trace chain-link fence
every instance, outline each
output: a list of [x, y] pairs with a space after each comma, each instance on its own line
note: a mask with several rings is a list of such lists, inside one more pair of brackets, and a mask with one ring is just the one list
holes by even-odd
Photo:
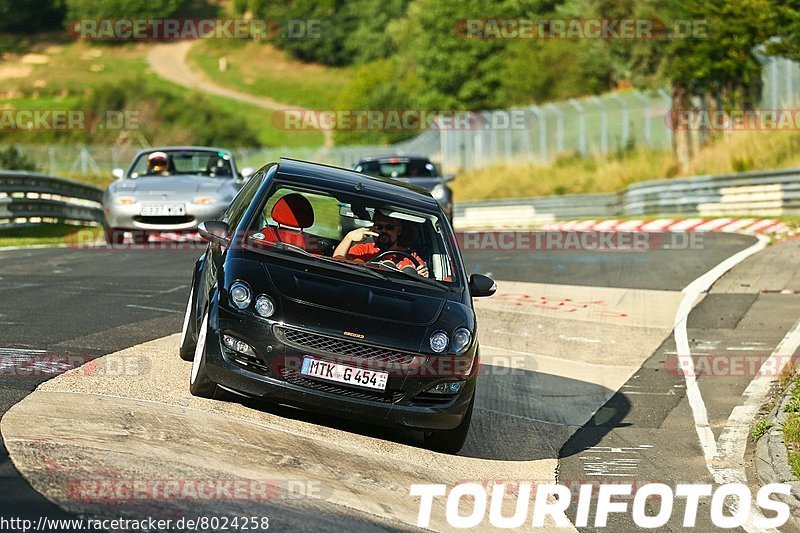
[[[604, 154], [629, 147], [640, 146], [655, 149], [668, 149], [671, 144], [671, 131], [668, 119], [671, 103], [670, 93], [663, 89], [655, 92], [623, 91], [599, 97], [592, 97], [515, 109], [469, 113], [472, 119], [466, 127], [445, 127], [427, 131], [408, 141], [388, 146], [339, 146], [327, 149], [316, 147], [294, 148], [276, 147], [252, 149], [232, 147], [240, 166], [257, 168], [280, 157], [291, 157], [351, 168], [362, 157], [395, 154], [412, 154], [428, 156], [441, 163], [445, 172], [456, 172], [505, 163], [549, 163], [561, 155]], [[54, 146], [21, 145], [19, 150], [35, 161], [41, 171], [51, 175], [76, 177], [109, 173], [112, 168], [127, 167], [138, 147]], [[780, 58], [759, 57], [763, 67], [761, 109], [788, 109], [800, 103], [800, 64]]]
[[800, 63], [776, 57], [759, 57], [763, 66], [762, 81], [762, 93], [761, 108], [774, 110], [783, 109], [788, 109], [800, 103]]

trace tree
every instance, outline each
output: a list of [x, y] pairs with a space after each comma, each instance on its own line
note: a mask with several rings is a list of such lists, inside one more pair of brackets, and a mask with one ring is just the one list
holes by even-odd
[[0, 31], [14, 33], [28, 33], [34, 31], [48, 30], [63, 27], [65, 8], [63, 0], [27, 0], [23, 2], [11, 0], [0, 0]]
[[[756, 103], [761, 73], [761, 67], [754, 54], [755, 49], [774, 35], [775, 27], [768, 0], [646, 0], [635, 5], [636, 18], [656, 18], [664, 22], [667, 32], [667, 38], [637, 41], [630, 46], [628, 57], [635, 80], [644, 85], [655, 86], [672, 85], [672, 115], [692, 110], [692, 97], [705, 98], [714, 109], [752, 108]], [[688, 174], [691, 154], [689, 130], [676, 128], [673, 132], [673, 146], [679, 171]], [[687, 22], [694, 28], [690, 35], [675, 35], [674, 30], [679, 23], [686, 27]]]
[[67, 20], [71, 21], [81, 19], [93, 19], [140, 18], [144, 19], [165, 18], [175, 16], [186, 3], [186, 0], [149, 0], [145, 2], [137, 0], [65, 0], [67, 9]]

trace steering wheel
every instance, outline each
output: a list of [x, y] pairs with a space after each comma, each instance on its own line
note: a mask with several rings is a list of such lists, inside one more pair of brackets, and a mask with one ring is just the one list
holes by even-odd
[[400, 250], [387, 250], [382, 252], [375, 256], [372, 260], [368, 261], [370, 263], [376, 263], [380, 262], [383, 258], [389, 257], [393, 255], [397, 255], [408, 259], [417, 267], [423, 264], [417, 258], [410, 253]]

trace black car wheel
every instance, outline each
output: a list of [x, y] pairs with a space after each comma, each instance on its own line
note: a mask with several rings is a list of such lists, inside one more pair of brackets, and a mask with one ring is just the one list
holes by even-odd
[[209, 321], [209, 312], [206, 310], [201, 327], [198, 333], [190, 379], [190, 391], [192, 395], [200, 397], [213, 399], [219, 396], [217, 384], [209, 379], [206, 372], [206, 359], [207, 337]]
[[149, 237], [147, 231], [135, 231], [132, 233], [133, 237], [133, 242], [138, 245], [143, 245], [149, 242]]
[[467, 437], [470, 425], [475, 399], [474, 392], [473, 396], [461, 423], [455, 428], [451, 430], [438, 430], [425, 432], [424, 439], [424, 443], [426, 447], [432, 450], [444, 453], [455, 454], [463, 447]]
[[193, 361], [196, 345], [194, 338], [196, 333], [195, 329], [196, 320], [194, 314], [194, 286], [192, 286], [189, 297], [185, 314], [179, 347], [179, 353], [182, 360], [189, 361]]
[[105, 228], [105, 235], [107, 244], [112, 245], [119, 245], [123, 244], [124, 240], [124, 231], [120, 229], [114, 228]]

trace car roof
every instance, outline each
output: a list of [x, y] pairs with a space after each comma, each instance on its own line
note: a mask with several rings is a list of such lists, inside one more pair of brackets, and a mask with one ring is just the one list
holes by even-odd
[[[277, 174], [288, 181], [300, 181], [314, 186], [320, 189], [335, 190], [352, 194], [356, 193], [377, 198], [388, 203], [400, 203], [410, 207], [416, 207], [427, 210], [433, 209], [438, 210], [438, 204], [426, 189], [388, 178], [376, 177], [346, 169], [305, 161], [280, 157]], [[359, 184], [363, 189], [356, 189]], [[293, 177], [301, 180], [292, 180]]]
[[367, 157], [360, 159], [358, 163], [377, 161], [381, 162], [388, 161], [395, 158], [398, 162], [415, 161], [420, 161], [431, 162], [429, 158], [424, 156], [414, 155], [387, 155], [385, 156], [373, 156]]

